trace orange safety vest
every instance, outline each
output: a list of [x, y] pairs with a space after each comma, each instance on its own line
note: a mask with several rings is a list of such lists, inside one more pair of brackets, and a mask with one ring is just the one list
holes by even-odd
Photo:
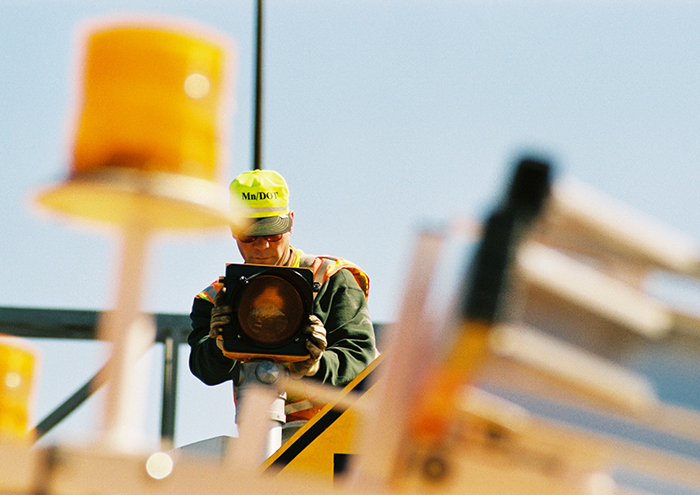
[[358, 266], [346, 260], [323, 255], [324, 256], [307, 255], [300, 251], [295, 249], [299, 256], [294, 256], [293, 262], [299, 263], [290, 265], [294, 267], [306, 267], [311, 268], [314, 276], [314, 284], [318, 284], [316, 291], [332, 276], [342, 269], [346, 269], [350, 271], [363, 291], [367, 299], [369, 295], [369, 278]]
[[[292, 259], [289, 266], [311, 268], [313, 273], [314, 286], [314, 295], [329, 278], [344, 268], [350, 271], [367, 298], [369, 294], [369, 278], [358, 266], [344, 259], [327, 256], [306, 255], [300, 250], [292, 248]], [[310, 419], [326, 405], [315, 403], [310, 395], [302, 396], [296, 396], [288, 394], [286, 399], [285, 410], [287, 422]]]

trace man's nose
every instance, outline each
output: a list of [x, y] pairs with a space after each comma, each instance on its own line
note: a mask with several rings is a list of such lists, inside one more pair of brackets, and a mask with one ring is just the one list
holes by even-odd
[[269, 246], [269, 242], [267, 240], [264, 236], [255, 237], [254, 246], [259, 249], [263, 249], [268, 247]]

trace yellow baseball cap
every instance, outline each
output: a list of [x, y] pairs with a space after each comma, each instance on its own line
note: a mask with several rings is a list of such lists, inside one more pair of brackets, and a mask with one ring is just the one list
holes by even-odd
[[285, 179], [277, 172], [270, 170], [253, 170], [241, 174], [232, 181], [229, 188], [232, 203], [236, 203], [242, 206], [242, 214], [253, 221], [252, 225], [245, 231], [244, 235], [253, 236], [282, 234], [290, 230], [292, 223], [289, 213], [289, 190]]

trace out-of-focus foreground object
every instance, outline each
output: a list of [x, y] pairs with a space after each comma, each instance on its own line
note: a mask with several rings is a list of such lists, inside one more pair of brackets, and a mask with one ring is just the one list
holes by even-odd
[[[380, 377], [377, 403], [364, 419], [365, 441], [359, 444], [352, 486], [359, 490], [367, 488], [376, 493], [636, 493], [617, 472], [676, 485], [682, 490], [700, 488], [700, 461], [673, 447], [679, 440], [700, 454], [700, 414], [662, 402], [657, 396], [650, 378], [629, 367], [625, 356], [641, 350], [662, 350], [678, 335], [698, 353], [697, 319], [680, 309], [668, 306], [644, 291], [644, 277], [658, 269], [695, 277], [698, 252], [690, 240], [581, 186], [574, 197], [569, 180], [554, 183], [539, 215], [522, 236], [495, 235], [495, 221], [507, 208], [497, 209], [484, 228], [467, 282], [456, 295], [456, 307], [445, 317], [437, 319], [426, 295], [416, 296], [417, 288], [429, 275], [410, 279], [405, 314], [392, 329], [392, 347], [386, 349], [387, 362]], [[454, 363], [466, 372], [450, 386], [432, 379], [431, 365], [442, 366], [440, 355], [462, 355]], [[665, 439], [657, 444], [640, 442], [635, 430]], [[417, 412], [431, 430], [416, 428], [410, 417]], [[431, 254], [448, 245], [445, 238], [428, 249]], [[596, 423], [618, 425], [618, 432], [595, 427]], [[478, 284], [480, 259], [487, 277]], [[473, 346], [480, 329], [487, 341]], [[466, 311], [462, 301], [473, 302], [465, 307], [491, 312]], [[463, 332], [464, 338], [456, 338], [454, 328]], [[482, 321], [481, 327], [463, 323]], [[423, 253], [417, 260], [432, 259]]]
[[108, 371], [108, 391], [101, 442], [110, 450], [137, 451], [142, 443], [147, 387], [142, 378], [144, 371], [137, 361], [154, 342], [155, 328], [151, 317], [140, 312], [148, 243], [158, 230], [186, 230], [229, 226], [235, 231], [242, 226], [235, 208], [230, 207], [228, 193], [219, 179], [223, 179], [225, 124], [229, 119], [227, 100], [231, 92], [232, 43], [223, 36], [200, 26], [168, 21], [158, 18], [114, 20], [92, 24], [85, 32], [80, 91], [75, 123], [71, 174], [66, 181], [40, 194], [38, 202], [57, 212], [117, 227], [124, 236], [115, 310], [103, 313], [98, 330], [99, 338], [113, 343]]
[[157, 228], [190, 229], [239, 223], [229, 211], [227, 190], [218, 183], [223, 177], [221, 164], [226, 161], [224, 142], [229, 112], [232, 55], [231, 44], [221, 35], [188, 25], [168, 24], [156, 19], [101, 23], [88, 30], [85, 41], [78, 106], [74, 124], [74, 139], [71, 174], [66, 181], [40, 194], [39, 202], [50, 209], [83, 218], [119, 225], [130, 224], [135, 216], [142, 222]]
[[[582, 254], [547, 241], [559, 228], [550, 222], [559, 200], [551, 192], [547, 163], [523, 160], [510, 188], [491, 214], [474, 252], [466, 242], [456, 242], [470, 263], [455, 263], [449, 255], [454, 234], [464, 241], [464, 227], [420, 234], [408, 271], [400, 317], [391, 330], [391, 341], [378, 359], [342, 391], [304, 381], [297, 386], [327, 405], [260, 467], [257, 459], [266, 439], [269, 401], [263, 396], [244, 404], [241, 436], [221, 459], [179, 456], [178, 450], [147, 455], [126, 448], [135, 445], [128, 437], [138, 423], [118, 406], [138, 407], [139, 382], [128, 371], [137, 347], [146, 345], [147, 323], [134, 311], [119, 310], [104, 325], [105, 330], [123, 330], [128, 338], [115, 339], [117, 359], [105, 431], [106, 443], [82, 447], [59, 446], [31, 451], [7, 445], [0, 447], [0, 489], [35, 493], [244, 493], [253, 495], [281, 491], [291, 494], [429, 493], [486, 495], [491, 493], [598, 495], [647, 493], [618, 474], [637, 475], [679, 487], [679, 493], [695, 492], [700, 486], [700, 459], [663, 444], [645, 443], [623, 433], [629, 426], [656, 432], [671, 442], [680, 437], [700, 451], [698, 414], [666, 404], [658, 398], [647, 376], [626, 366], [624, 353], [639, 346], [654, 349], [681, 332], [700, 350], [692, 318], [677, 319], [678, 311], [651, 304], [655, 300], [630, 278], [617, 275], [635, 273], [640, 262], [605, 246], [606, 238], [593, 232], [586, 241], [596, 249]], [[602, 432], [580, 418], [620, 425], [619, 431]], [[553, 404], [574, 414], [547, 415], [546, 408]], [[457, 284], [446, 284], [439, 272], [457, 273]], [[138, 302], [122, 292], [119, 308]], [[130, 234], [133, 244], [127, 253], [138, 252], [139, 238]], [[447, 298], [452, 300], [438, 311], [435, 302]], [[601, 260], [615, 259], [613, 271]], [[668, 270], [669, 264], [653, 265]]]
[[0, 437], [6, 440], [15, 440], [22, 441], [29, 440], [29, 423], [31, 416], [32, 402], [36, 371], [38, 367], [38, 351], [34, 349], [23, 339], [0, 336]]

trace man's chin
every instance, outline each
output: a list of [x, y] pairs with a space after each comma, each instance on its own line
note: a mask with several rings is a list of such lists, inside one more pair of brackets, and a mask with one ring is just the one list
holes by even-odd
[[252, 258], [247, 262], [252, 264], [269, 265], [273, 265], [275, 264], [275, 260], [271, 258]]

